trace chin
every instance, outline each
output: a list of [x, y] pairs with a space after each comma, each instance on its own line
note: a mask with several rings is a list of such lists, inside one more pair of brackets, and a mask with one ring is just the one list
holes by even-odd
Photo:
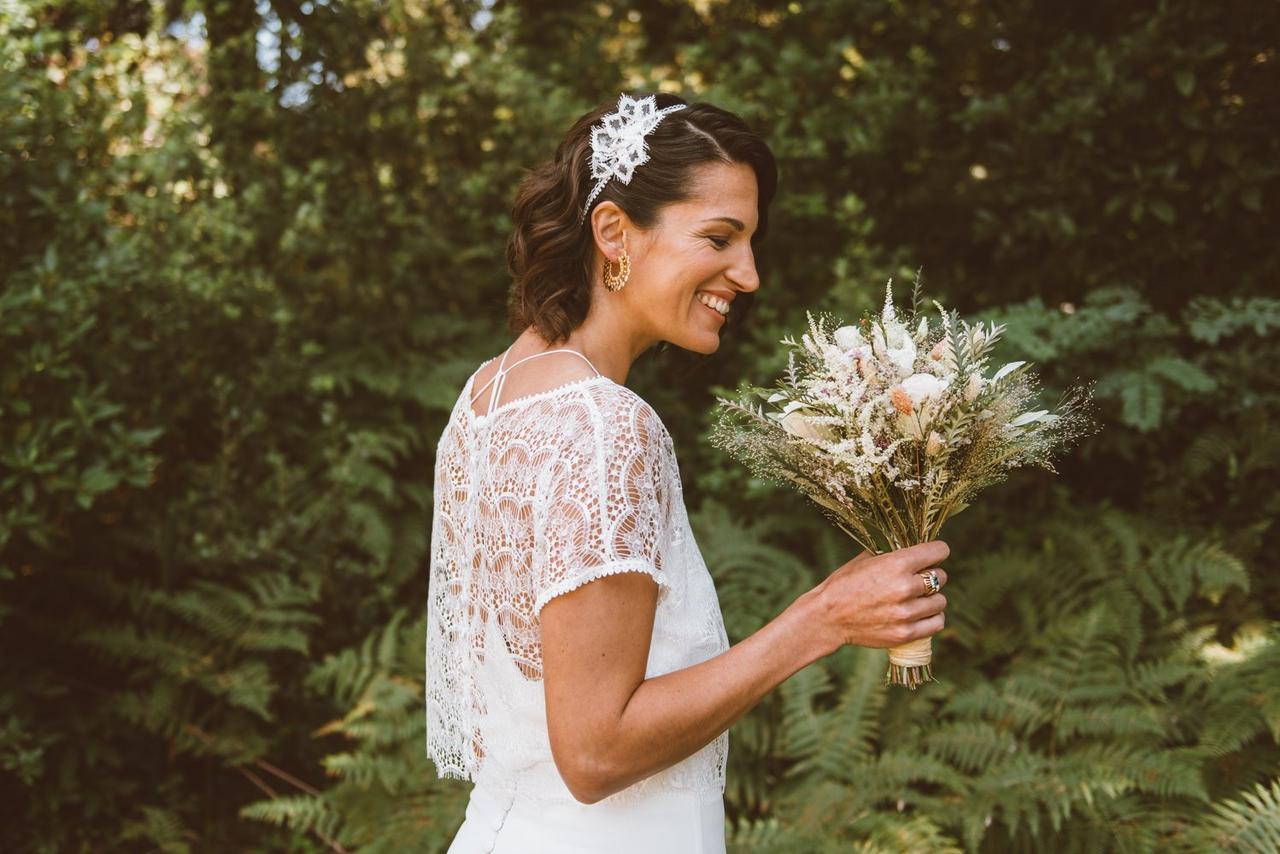
[[709, 355], [718, 351], [720, 344], [720, 333], [706, 333], [668, 342], [673, 346], [679, 347], [684, 350], [705, 355]]

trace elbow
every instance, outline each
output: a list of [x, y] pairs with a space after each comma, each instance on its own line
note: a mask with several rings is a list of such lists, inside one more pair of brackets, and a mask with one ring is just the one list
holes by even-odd
[[564, 783], [575, 800], [586, 805], [594, 804], [612, 793], [609, 787], [609, 776], [603, 763], [586, 752], [580, 752], [573, 761], [563, 762], [556, 756], [556, 764]]
[[603, 796], [596, 794], [596, 789], [585, 789], [578, 787], [570, 788], [570, 791], [576, 801], [585, 805], [591, 805], [597, 803]]

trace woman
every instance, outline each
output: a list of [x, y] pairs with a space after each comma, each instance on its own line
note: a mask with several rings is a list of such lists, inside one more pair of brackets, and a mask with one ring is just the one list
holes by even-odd
[[439, 775], [475, 781], [465, 817], [449, 852], [724, 852], [723, 796], [729, 727], [792, 673], [848, 644], [884, 648], [934, 634], [943, 627], [944, 595], [928, 594], [921, 573], [949, 556], [942, 540], [849, 561], [753, 635], [730, 648], [712, 581], [689, 528], [671, 439], [654, 410], [624, 384], [633, 361], [660, 340], [699, 353], [714, 353], [727, 317], [760, 286], [752, 246], [763, 237], [776, 181], [776, 163], [766, 144], [737, 117], [719, 108], [661, 93], [599, 106], [573, 125], [551, 161], [527, 176], [517, 195], [508, 259], [514, 280], [508, 321], [517, 339], [468, 378], [437, 449], [427, 649], [427, 747]]

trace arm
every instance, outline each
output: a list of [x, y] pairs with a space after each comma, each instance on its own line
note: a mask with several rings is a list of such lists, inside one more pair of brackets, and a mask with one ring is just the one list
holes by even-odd
[[767, 624], [720, 655], [699, 664], [643, 681], [618, 718], [599, 789], [603, 798], [692, 755], [740, 719], [763, 698], [794, 673], [839, 648], [820, 633], [815, 600], [806, 594]]
[[933, 565], [944, 585], [948, 574], [935, 564], [949, 556], [950, 550], [940, 539], [873, 557], [864, 551], [796, 600], [775, 619], [727, 651], [702, 663], [645, 680], [658, 588], [651, 577], [638, 571], [603, 577], [548, 602], [542, 610], [544, 686], [553, 756], [567, 785], [579, 800], [589, 803], [602, 799], [693, 754], [720, 734], [793, 673], [848, 644], [881, 649], [938, 633], [945, 624], [946, 597], [941, 592], [924, 596], [919, 571]]
[[[578, 800], [591, 804], [685, 759], [717, 737], [796, 671], [838, 649], [840, 644], [826, 629], [815, 590], [803, 595], [776, 618], [722, 654], [699, 664], [646, 680], [644, 676], [658, 588], [644, 573], [624, 573], [603, 578], [548, 603], [542, 613], [545, 688], [553, 755], [564, 779]], [[575, 654], [573, 650], [591, 650], [590, 655]]]

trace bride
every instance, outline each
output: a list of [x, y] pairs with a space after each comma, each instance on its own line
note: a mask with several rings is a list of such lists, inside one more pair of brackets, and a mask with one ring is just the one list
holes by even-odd
[[848, 644], [885, 648], [937, 633], [944, 625], [945, 596], [928, 594], [921, 573], [949, 556], [940, 539], [878, 556], [858, 554], [751, 636], [730, 647], [713, 583], [690, 530], [671, 439], [654, 409], [624, 384], [633, 361], [660, 340], [698, 353], [714, 353], [727, 320], [760, 287], [752, 245], [763, 238], [776, 182], [776, 163], [767, 145], [734, 114], [662, 92], [636, 98], [622, 94], [615, 108], [603, 103], [575, 122], [549, 162], [527, 175], [517, 195], [507, 256], [513, 279], [508, 322], [518, 336], [507, 350], [483, 363], [467, 381], [437, 446], [426, 655], [427, 752], [441, 776], [475, 783], [449, 852], [724, 852], [724, 787], [729, 728], [762, 698], [798, 670]]

